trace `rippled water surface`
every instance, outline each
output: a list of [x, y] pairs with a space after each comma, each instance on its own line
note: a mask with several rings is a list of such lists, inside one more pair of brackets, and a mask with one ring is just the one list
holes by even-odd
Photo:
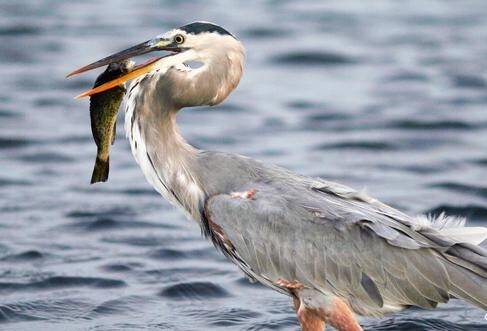
[[[89, 186], [95, 151], [89, 127], [88, 102], [72, 100], [73, 96], [92, 85], [95, 73], [64, 81], [64, 75], [78, 66], [147, 39], [171, 28], [197, 19], [214, 21], [236, 34], [247, 45], [247, 70], [239, 87], [221, 107], [185, 110], [179, 117], [184, 134], [192, 144], [202, 148], [236, 152], [281, 165], [307, 175], [320, 176], [359, 188], [366, 187], [371, 194], [409, 213], [440, 212], [467, 216], [472, 224], [487, 221], [487, 2], [481, 1], [301, 1], [0, 1], [0, 330], [299, 330], [289, 298], [249, 282], [202, 237], [197, 225], [189, 222], [151, 189], [133, 160], [119, 120], [119, 137], [112, 151], [110, 182]], [[486, 330], [484, 312], [454, 299], [449, 304], [432, 311], [413, 309], [380, 320], [362, 319], [366, 330]]]

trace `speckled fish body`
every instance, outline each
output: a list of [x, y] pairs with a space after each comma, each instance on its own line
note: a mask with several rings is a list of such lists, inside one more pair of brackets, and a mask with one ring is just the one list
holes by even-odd
[[[108, 90], [91, 96], [90, 101], [90, 113], [92, 133], [95, 142], [97, 146], [97, 155], [91, 180], [91, 184], [98, 182], [103, 182], [107, 181], [109, 173], [109, 157], [110, 147], [114, 142], [116, 134], [116, 122], [119, 109], [126, 91], [125, 86], [120, 85]], [[128, 60], [117, 63], [112, 63], [107, 68], [96, 80], [94, 86], [95, 87], [124, 75], [132, 69], [134, 65], [133, 61]]]

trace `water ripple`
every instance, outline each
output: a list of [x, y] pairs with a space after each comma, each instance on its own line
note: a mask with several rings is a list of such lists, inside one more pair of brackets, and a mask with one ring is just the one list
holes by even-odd
[[36, 250], [29, 250], [24, 252], [8, 255], [1, 258], [0, 257], [0, 261], [29, 261], [42, 259], [45, 255]]
[[187, 283], [180, 283], [173, 285], [167, 287], [160, 292], [160, 295], [174, 300], [185, 300], [189, 299], [198, 300], [204, 300], [211, 299], [228, 297], [230, 294], [222, 287], [218, 285], [211, 282], [189, 282]]
[[440, 183], [430, 184], [431, 187], [440, 188], [452, 191], [471, 194], [472, 195], [486, 197], [487, 199], [487, 187], [474, 185], [468, 185], [459, 183], [451, 182], [442, 182]]
[[[417, 331], [442, 331], [446, 330], [451, 331], [478, 331], [485, 330], [485, 327], [480, 324], [472, 324], [454, 323], [438, 319], [420, 319], [406, 318], [402, 320], [400, 319], [392, 319], [386, 322], [381, 323], [372, 327], [371, 330], [384, 331], [408, 331], [412, 330]], [[365, 330], [369, 330], [366, 327]]]
[[6, 282], [0, 282], [0, 293], [8, 293], [20, 291], [42, 290], [51, 289], [57, 289], [69, 287], [81, 287], [104, 288], [108, 288], [121, 287], [126, 285], [124, 281], [120, 280], [95, 277], [84, 277], [62, 276], [54, 276], [38, 281], [34, 281], [26, 283]]
[[34, 143], [34, 141], [26, 138], [4, 137], [0, 137], [0, 149], [17, 149], [28, 146], [29, 145]]
[[458, 206], [446, 204], [435, 207], [427, 212], [428, 214], [437, 215], [443, 212], [449, 215], [453, 215], [466, 217], [467, 219], [472, 220], [485, 221], [487, 218], [487, 207], [476, 205], [472, 205]]
[[316, 51], [314, 52], [308, 51], [310, 52], [298, 52], [282, 54], [274, 57], [271, 62], [282, 65], [291, 65], [314, 66], [330, 66], [351, 64], [356, 62], [357, 60], [343, 54], [338, 53], [326, 52], [320, 52]]

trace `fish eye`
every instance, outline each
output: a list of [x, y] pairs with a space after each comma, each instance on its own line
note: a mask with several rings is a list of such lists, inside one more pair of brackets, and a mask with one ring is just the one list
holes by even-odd
[[185, 39], [184, 40], [184, 36], [183, 36], [179, 34], [174, 37], [174, 42], [178, 44], [182, 44], [183, 43]]

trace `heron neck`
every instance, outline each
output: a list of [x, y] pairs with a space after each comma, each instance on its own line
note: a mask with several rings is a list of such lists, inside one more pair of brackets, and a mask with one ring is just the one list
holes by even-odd
[[188, 167], [195, 158], [197, 153], [197, 149], [190, 145], [181, 134], [178, 126], [176, 122], [176, 111], [169, 111], [163, 114], [162, 118], [151, 123], [152, 130], [147, 133], [146, 140], [151, 143], [156, 147], [154, 151], [158, 156], [161, 155], [160, 162], [167, 164], [168, 168], [163, 169], [168, 171], [168, 175], [173, 172], [188, 171]]
[[198, 179], [192, 170], [195, 166], [198, 150], [187, 143], [180, 133], [176, 121], [177, 110], [159, 102], [155, 103], [149, 103], [137, 108], [132, 117], [135, 122], [128, 133], [133, 153], [149, 183], [172, 204], [182, 208], [186, 215], [196, 220], [200, 220], [200, 205], [203, 200], [204, 194]]

